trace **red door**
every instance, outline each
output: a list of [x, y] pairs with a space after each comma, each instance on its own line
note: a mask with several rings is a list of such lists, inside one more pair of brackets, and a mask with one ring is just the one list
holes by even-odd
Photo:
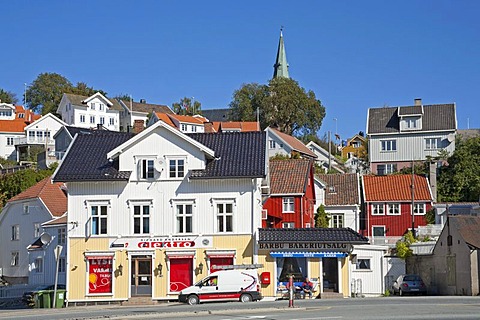
[[189, 258], [170, 258], [170, 269], [169, 273], [170, 279], [170, 292], [179, 292], [185, 288], [190, 287], [193, 283], [193, 259]]
[[222, 266], [229, 265], [233, 265], [233, 257], [210, 257], [210, 273], [211, 273], [218, 270], [219, 269], [215, 269], [215, 266]]

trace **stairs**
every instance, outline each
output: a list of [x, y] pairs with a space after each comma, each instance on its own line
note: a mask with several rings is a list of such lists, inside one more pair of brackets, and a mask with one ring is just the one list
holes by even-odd
[[122, 301], [121, 304], [123, 306], [127, 306], [146, 305], [157, 305], [159, 302], [155, 300], [152, 300], [151, 296], [134, 296], [136, 297], [132, 297], [125, 301]]

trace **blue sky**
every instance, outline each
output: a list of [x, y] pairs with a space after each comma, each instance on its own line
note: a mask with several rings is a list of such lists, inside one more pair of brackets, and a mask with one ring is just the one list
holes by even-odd
[[111, 96], [122, 93], [131, 94], [136, 101], [142, 98], [148, 102], [170, 105], [185, 96], [192, 97], [201, 102], [204, 109], [228, 107], [234, 91], [244, 83], [267, 83], [272, 76], [280, 29], [283, 24], [290, 76], [308, 90], [313, 90], [327, 109], [319, 137], [328, 131], [337, 132], [344, 138], [365, 130], [367, 109], [373, 107], [411, 105], [415, 98], [422, 98], [424, 104], [456, 103], [458, 128], [480, 128], [478, 107], [480, 91], [480, 1], [471, 0], [433, 1], [216, 1], [21, 1], [0, 0], [3, 22], [0, 32], [3, 46], [0, 52], [0, 88], [16, 93], [21, 101], [25, 82], [29, 85], [41, 72], [57, 72], [74, 83], [81, 81], [105, 91]]

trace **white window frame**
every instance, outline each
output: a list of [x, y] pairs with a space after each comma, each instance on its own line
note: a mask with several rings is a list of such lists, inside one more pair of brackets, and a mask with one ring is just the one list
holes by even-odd
[[61, 245], [67, 244], [66, 243], [66, 237], [67, 239], [66, 229], [65, 227], [61, 227], [57, 229], [58, 244]]
[[[175, 215], [176, 234], [192, 234], [194, 231], [195, 203], [195, 201], [191, 200], [185, 200], [181, 201], [175, 200], [173, 203], [174, 217]], [[182, 212], [179, 211], [179, 208], [182, 208]], [[188, 212], [187, 208], [190, 208], [190, 212]]]
[[[153, 211], [152, 201], [134, 201], [130, 204], [131, 208], [131, 234], [136, 235], [146, 235], [151, 234], [152, 228], [152, 209]], [[138, 223], [139, 229], [138, 233], [135, 229], [135, 221], [138, 220], [139, 224]], [[148, 223], [147, 229], [145, 232], [145, 223]], [[145, 209], [147, 208], [148, 212], [146, 214]], [[140, 211], [137, 212], [136, 208]]]
[[19, 266], [19, 259], [20, 259], [19, 255], [19, 251], [12, 251], [11, 254], [10, 266], [12, 267], [16, 267]]
[[[187, 161], [186, 157], [168, 157], [167, 159], [168, 169], [167, 178], [172, 180], [179, 179], [183, 179], [185, 176], [187, 171], [186, 168]], [[182, 167], [179, 162], [180, 162], [183, 161], [183, 170], [182, 171], [178, 170]], [[174, 167], [174, 170], [172, 170], [172, 163]]]
[[143, 158], [139, 160], [140, 162], [140, 171], [139, 175], [141, 180], [150, 180], [155, 179], [155, 159], [153, 158]]
[[24, 204], [23, 207], [23, 214], [29, 214], [30, 212], [30, 206], [28, 204]]
[[105, 125], [105, 117], [104, 116], [100, 116], [100, 117], [99, 121], [100, 119], [99, 123], [102, 125]]
[[[413, 211], [415, 215], [421, 216], [426, 214], [426, 204], [424, 203], [414, 203], [414, 207]], [[420, 212], [419, 210], [420, 208]]]
[[437, 137], [438, 138], [425, 138], [425, 150], [436, 150], [441, 149], [442, 139]]
[[96, 110], [96, 105], [95, 107], [96, 103], [92, 102], [91, 105], [91, 110]]
[[110, 117], [109, 120], [109, 124], [110, 126], [114, 126], [115, 122], [115, 119], [112, 117]]
[[401, 207], [400, 203], [388, 203], [387, 206], [387, 215], [401, 215]]
[[333, 213], [335, 214], [331, 214], [331, 216], [330, 223], [332, 228], [343, 228], [344, 226], [344, 214], [342, 213]]
[[180, 124], [181, 128], [182, 133], [183, 132], [187, 132], [188, 128], [187, 124]]
[[42, 223], [36, 222], [34, 223], [33, 224], [34, 234], [34, 238], [36, 238], [40, 237], [42, 229], [41, 231], [41, 224]]
[[276, 142], [273, 140], [269, 140], [269, 149], [276, 149]]
[[14, 145], [14, 137], [7, 137], [7, 146], [11, 146]]
[[104, 109], [104, 104], [103, 103], [99, 103], [99, 111], [103, 111]]
[[371, 210], [372, 216], [385, 215], [385, 207], [384, 203], [372, 203], [371, 206]]
[[406, 118], [404, 121], [405, 125], [405, 129], [416, 129], [417, 127], [417, 119], [413, 118]]
[[[217, 199], [213, 201], [214, 205], [215, 214], [216, 220], [216, 233], [234, 233], [234, 224], [236, 204], [234, 199]], [[230, 211], [226, 210], [230, 207]]]
[[387, 140], [381, 140], [381, 151], [384, 152], [396, 152], [397, 150], [396, 142], [398, 142], [394, 139], [389, 139]]
[[[360, 258], [357, 257], [355, 265], [355, 269], [358, 270], [366, 271], [367, 270], [371, 270], [371, 258], [360, 257]], [[363, 267], [364, 264], [365, 267]], [[363, 261], [363, 265], [362, 264]]]
[[192, 125], [191, 127], [191, 131], [193, 132], [197, 132], [197, 126], [196, 125]]
[[16, 224], [11, 226], [11, 239], [12, 241], [16, 241], [20, 240], [20, 225]]
[[79, 116], [80, 120], [80, 123], [85, 123], [86, 119], [86, 116], [84, 114], [80, 114], [80, 118]]
[[[386, 226], [384, 225], [372, 225], [372, 236], [373, 238], [378, 237], [384, 237], [382, 238], [386, 237]], [[375, 235], [375, 229], [378, 229], [381, 228], [383, 229], [383, 235], [381, 236]]]
[[90, 115], [90, 124], [95, 124], [95, 115]]
[[[88, 214], [89, 218], [87, 222], [89, 225], [87, 228], [89, 235], [87, 236], [104, 236], [108, 235], [109, 229], [110, 205], [109, 201], [88, 201]], [[105, 228], [106, 230], [102, 233], [102, 223], [105, 223]], [[93, 209], [95, 206], [97, 209], [97, 213], [94, 215]], [[95, 225], [98, 227], [94, 230]], [[102, 209], [105, 208], [105, 210]], [[102, 213], [105, 212], [105, 214]]]
[[293, 197], [283, 197], [282, 200], [282, 212], [285, 213], [291, 213], [295, 212], [295, 198]]
[[295, 223], [293, 222], [282, 222], [282, 228], [286, 229], [291, 228], [295, 228]]

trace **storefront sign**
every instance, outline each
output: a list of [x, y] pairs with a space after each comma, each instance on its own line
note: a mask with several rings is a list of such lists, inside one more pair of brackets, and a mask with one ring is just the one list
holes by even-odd
[[112, 285], [113, 257], [103, 256], [105, 257], [100, 257], [90, 256], [92, 257], [87, 257], [89, 274], [88, 279], [89, 280], [88, 287], [89, 285], [88, 294], [99, 294], [112, 293]]
[[317, 250], [334, 250], [344, 252], [350, 252], [352, 245], [345, 243], [328, 243], [312, 242], [308, 243], [288, 242], [282, 243], [259, 243], [259, 249], [263, 250], [268, 249], [274, 249], [281, 250], [294, 249]]
[[208, 248], [212, 246], [213, 242], [213, 238], [211, 237], [200, 236], [196, 237], [192, 236], [193, 237], [179, 237], [145, 238], [122, 238], [114, 240], [110, 245], [110, 249], [120, 249], [143, 250], [151, 250], [163, 248]]
[[299, 258], [305, 258], [309, 257], [322, 258], [342, 258], [347, 256], [347, 253], [343, 252], [272, 252], [271, 251], [270, 256], [275, 257], [279, 257], [286, 258], [290, 257]]

